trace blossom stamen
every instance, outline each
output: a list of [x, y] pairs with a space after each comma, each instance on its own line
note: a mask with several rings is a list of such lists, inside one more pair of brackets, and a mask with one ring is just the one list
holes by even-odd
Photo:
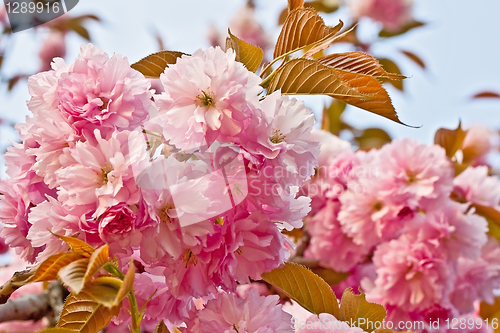
[[212, 95], [211, 95], [203, 90], [202, 91], [203, 96], [201, 95], [199, 95], [195, 96], [199, 99], [202, 106], [209, 107], [215, 104], [215, 102]]
[[272, 135], [269, 139], [272, 143], [276, 144], [280, 143], [284, 141], [286, 137], [280, 130], [274, 130]]

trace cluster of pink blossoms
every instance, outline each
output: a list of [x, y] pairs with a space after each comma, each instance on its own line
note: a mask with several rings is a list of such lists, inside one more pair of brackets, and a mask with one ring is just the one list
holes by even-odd
[[[280, 266], [289, 256], [289, 242], [280, 231], [302, 226], [302, 219], [309, 211], [310, 198], [297, 196], [300, 187], [314, 172], [320, 144], [309, 139], [315, 116], [301, 102], [275, 93], [259, 101], [261, 79], [235, 60], [235, 54], [231, 49], [225, 52], [218, 48], [197, 51], [191, 56], [185, 55], [167, 68], [160, 78], [165, 92], [157, 96], [150, 88], [150, 81], [129, 66], [127, 59], [117, 55], [110, 56], [91, 44], [82, 47], [75, 63], [67, 64], [60, 58], [53, 59], [52, 70], [29, 77], [30, 99], [27, 104], [33, 115], [17, 127], [22, 143], [11, 146], [5, 156], [9, 178], [0, 181], [0, 222], [4, 224], [1, 234], [8, 245], [30, 262], [38, 262], [52, 254], [67, 250], [67, 245], [52, 234], [75, 236], [96, 247], [108, 244], [111, 252], [125, 267], [130, 257], [135, 258], [137, 269], [134, 288], [140, 307], [148, 301], [144, 322], [153, 325], [162, 320], [170, 324], [187, 323], [186, 332], [291, 332], [290, 317], [281, 310], [276, 296], [259, 296], [252, 291], [242, 298], [234, 294], [237, 285], [260, 279], [262, 274]], [[195, 306], [195, 298], [207, 304], [200, 312]], [[127, 309], [123, 309], [116, 324], [128, 317]]]
[[375, 21], [380, 22], [384, 29], [393, 32], [398, 32], [407, 24], [411, 22], [412, 18], [412, 14], [413, 0], [349, 0], [347, 3], [348, 8], [352, 17], [358, 20], [363, 17], [368, 17]]
[[[319, 157], [319, 174], [302, 188], [312, 197], [312, 210], [305, 225], [311, 239], [304, 255], [338, 271], [350, 272], [351, 276], [334, 289], [340, 294], [345, 287], [363, 288], [369, 301], [383, 304], [388, 311], [387, 321], [417, 321], [444, 320], [461, 316], [474, 316], [474, 305], [479, 301], [493, 302], [494, 290], [500, 288], [500, 245], [496, 239], [488, 235], [488, 223], [485, 218], [477, 214], [476, 205], [500, 208], [500, 183], [497, 177], [489, 176], [487, 166], [470, 167], [455, 177], [454, 168], [443, 148], [436, 145], [425, 145], [409, 139], [394, 141], [378, 150], [352, 152], [348, 145], [326, 159], [322, 151]], [[325, 133], [322, 148], [339, 147], [338, 142]]]

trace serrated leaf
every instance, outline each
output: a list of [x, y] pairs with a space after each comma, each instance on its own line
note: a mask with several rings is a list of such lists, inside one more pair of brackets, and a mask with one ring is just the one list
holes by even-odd
[[[393, 61], [389, 59], [385, 58], [378, 58], [379, 63], [381, 64], [384, 69], [388, 72], [396, 74], [401, 74], [401, 70], [400, 70], [398, 65]], [[404, 81], [400, 80], [386, 80], [385, 78], [381, 78], [382, 80], [387, 82], [399, 90], [402, 91], [404, 90]]]
[[326, 56], [317, 60], [321, 63], [333, 67], [337, 69], [366, 75], [376, 77], [382, 77], [395, 80], [404, 79], [405, 76], [398, 74], [390, 73], [383, 69], [378, 60], [370, 55], [363, 52], [356, 51], [356, 52], [337, 53]]
[[416, 64], [423, 69], [427, 68], [426, 67], [426, 66], [422, 59], [414, 53], [409, 51], [403, 50], [401, 50], [402, 53], [410, 59]]
[[52, 281], [58, 279], [58, 274], [59, 270], [73, 262], [77, 260], [82, 258], [82, 255], [74, 252], [67, 253], [61, 253], [55, 254], [49, 257], [39, 264], [35, 274], [30, 282]]
[[464, 131], [461, 127], [461, 123], [460, 121], [457, 128], [453, 130], [442, 128], [438, 129], [435, 134], [434, 140], [434, 144], [438, 145], [444, 148], [448, 157], [451, 159], [462, 146], [464, 140], [467, 133], [467, 131]]
[[108, 308], [112, 308], [120, 304], [122, 299], [118, 301], [117, 297], [119, 290], [124, 282], [117, 278], [113, 277], [103, 276], [105, 277], [99, 277], [95, 279], [91, 282], [85, 285], [85, 292], [91, 296], [98, 303], [103, 305]]
[[312, 9], [297, 8], [290, 12], [287, 17], [277, 41], [274, 52], [274, 59], [288, 52], [317, 42], [328, 36], [336, 34], [342, 28], [342, 24], [332, 27], [326, 25], [321, 17]]
[[330, 67], [324, 65], [315, 60], [305, 59], [292, 59], [279, 69], [271, 80], [267, 88], [269, 93], [276, 91], [281, 89], [282, 94], [328, 95], [337, 98], [341, 98], [345, 96], [358, 97], [364, 97], [362, 94], [346, 85], [339, 76], [337, 71]]
[[54, 234], [54, 236], [55, 236], [66, 242], [74, 252], [82, 255], [83, 257], [90, 258], [92, 254], [95, 250], [94, 248], [85, 242], [81, 240], [74, 237], [63, 236]]
[[57, 326], [82, 333], [98, 333], [102, 328], [106, 327], [113, 317], [119, 313], [119, 307], [109, 309], [94, 301], [92, 297], [85, 292], [81, 292], [78, 294], [72, 293], [67, 297], [62, 310], [59, 321]]
[[131, 260], [126, 274], [124, 279], [122, 285], [121, 285], [116, 297], [116, 302], [121, 302], [128, 294], [133, 287], [133, 284], [135, 276], [135, 265], [133, 260]]
[[89, 259], [89, 263], [86, 272], [84, 276], [84, 282], [90, 281], [103, 265], [109, 261], [109, 248], [107, 244], [94, 251], [93, 255]]
[[[354, 30], [356, 26], [353, 26], [348, 30], [340, 34], [332, 33], [328, 35], [322, 39], [312, 44], [302, 57], [303, 58], [308, 58], [314, 56], [318, 58], [323, 57], [322, 51], [330, 46], [334, 42], [343, 38], [348, 35]], [[343, 22], [341, 20], [338, 25], [339, 29], [343, 26]]]
[[63, 284], [71, 289], [71, 291], [77, 294], [81, 292], [85, 284], [85, 280], [84, 278], [88, 268], [89, 264], [89, 258], [84, 258], [75, 261], [59, 270], [58, 276]]
[[[368, 326], [368, 322], [373, 327], [382, 327], [382, 322], [386, 315], [386, 310], [382, 305], [374, 303], [367, 302], [364, 293], [357, 295], [356, 296], [350, 287], [343, 292], [340, 304], [339, 320], [351, 323], [355, 323], [355, 327], [361, 328], [367, 332], [371, 331]], [[365, 324], [360, 324], [357, 320], [362, 318], [365, 320]], [[378, 324], [375, 322], [381, 322]]]
[[150, 55], [131, 65], [132, 68], [140, 72], [147, 78], [159, 78], [160, 76], [169, 65], [176, 63], [178, 58], [185, 54], [181, 52], [173, 51], [161, 51]]
[[284, 266], [267, 273], [262, 273], [262, 278], [267, 282], [281, 289], [285, 294], [307, 310], [315, 314], [326, 313], [330, 313], [339, 319], [339, 308], [337, 300], [331, 288], [325, 281], [305, 267], [297, 264], [286, 262]]
[[228, 30], [229, 37], [226, 40], [226, 50], [232, 48], [236, 53], [236, 61], [243, 63], [248, 70], [252, 72], [256, 72], [260, 65], [262, 61], [264, 53], [261, 48], [248, 43], [240, 39], [233, 35], [229, 29]]
[[304, 0], [288, 0], [288, 11], [290, 12], [294, 10], [295, 9], [300, 8], [304, 8]]

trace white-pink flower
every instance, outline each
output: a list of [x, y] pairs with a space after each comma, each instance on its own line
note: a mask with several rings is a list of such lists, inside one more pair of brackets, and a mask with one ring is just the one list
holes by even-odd
[[488, 168], [485, 166], [479, 166], [477, 167], [469, 167], [455, 178], [453, 182], [455, 186], [454, 193], [461, 199], [467, 202], [487, 206], [495, 207], [500, 205], [500, 183], [498, 177], [494, 176], [488, 176]]
[[411, 11], [413, 3], [413, 0], [348, 0], [348, 6], [350, 13], [355, 19], [359, 19], [362, 17], [368, 17], [374, 20], [382, 23], [384, 28], [389, 31], [398, 31], [411, 21]]
[[364, 333], [363, 329], [357, 327], [353, 327], [349, 326], [349, 322], [344, 322], [339, 320], [332, 315], [327, 313], [322, 313], [318, 315], [312, 315], [304, 321], [300, 321], [294, 318], [292, 320], [293, 325], [296, 329], [295, 333]]
[[211, 333], [215, 332], [236, 333], [294, 333], [291, 324], [291, 315], [283, 311], [279, 301], [279, 296], [275, 295], [267, 296], [260, 296], [256, 290], [249, 290], [245, 299], [240, 298], [233, 294], [224, 293], [220, 293], [216, 299], [208, 301], [204, 309], [197, 312], [192, 319], [187, 322], [187, 329], [183, 332], [190, 333]]
[[30, 93], [32, 97], [28, 105], [34, 114], [44, 109], [60, 113], [63, 119], [80, 134], [84, 131], [91, 131], [96, 128], [100, 128], [103, 132], [107, 129], [111, 130], [115, 129], [132, 130], [141, 124], [148, 116], [151, 100], [150, 83], [142, 74], [130, 68], [128, 60], [118, 55], [109, 56], [94, 45], [90, 44], [81, 47], [81, 52], [73, 64], [65, 64], [61, 58], [55, 58], [52, 67], [54, 71], [40, 73], [30, 78], [29, 83]]
[[40, 71], [47, 71], [51, 69], [51, 65], [52, 59], [58, 57], [62, 58], [66, 55], [66, 51], [65, 34], [61, 32], [57, 31], [58, 32], [51, 32], [48, 36], [44, 41], [42, 47], [39, 52], [39, 57], [41, 62], [41, 66]]
[[67, 150], [62, 157], [64, 161], [64, 167], [55, 172], [58, 185], [58, 198], [67, 209], [71, 209], [74, 214], [78, 215], [89, 214], [96, 218], [109, 208], [122, 202], [128, 204], [136, 204], [139, 200], [139, 189], [136, 183], [133, 172], [133, 165], [148, 163], [148, 155], [144, 138], [138, 132], [114, 131], [108, 140], [103, 138], [98, 130], [94, 131], [95, 138], [90, 138], [85, 142], [77, 142], [75, 148]]
[[231, 142], [231, 137], [235, 136], [245, 130], [248, 122], [253, 115], [255, 109], [259, 108], [258, 94], [262, 89], [259, 85], [261, 81], [259, 77], [245, 68], [242, 63], [235, 61], [235, 52], [231, 49], [226, 52], [217, 47], [197, 51], [191, 56], [185, 55], [178, 59], [176, 63], [167, 67], [161, 77], [165, 92], [155, 98], [158, 109], [158, 116], [153, 121], [161, 127], [164, 137], [179, 148], [186, 150], [200, 147], [215, 141], [226, 142]]

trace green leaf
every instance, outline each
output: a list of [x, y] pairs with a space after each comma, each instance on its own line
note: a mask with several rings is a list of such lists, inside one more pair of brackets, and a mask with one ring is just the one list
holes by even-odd
[[229, 29], [228, 30], [229, 37], [226, 40], [226, 50], [232, 48], [236, 53], [236, 61], [243, 63], [248, 70], [252, 72], [256, 72], [260, 66], [263, 58], [264, 53], [261, 48], [248, 43], [240, 39], [233, 35]]
[[333, 99], [329, 107], [324, 107], [323, 111], [322, 124], [322, 129], [330, 132], [338, 136], [343, 128], [344, 130], [344, 125], [341, 119], [341, 117], [346, 108], [346, 103], [337, 99]]
[[[382, 305], [374, 303], [367, 302], [364, 293], [357, 295], [354, 294], [351, 288], [344, 290], [340, 304], [340, 313], [339, 320], [355, 324], [352, 327], [358, 327], [367, 332], [371, 332], [376, 327], [382, 327], [382, 322], [386, 316], [386, 310]], [[364, 318], [365, 324], [361, 324], [357, 321]], [[367, 326], [369, 322], [371, 326]], [[381, 322], [378, 324], [375, 322]]]
[[[388, 72], [392, 73], [396, 75], [401, 74], [401, 70], [400, 70], [398, 65], [393, 61], [389, 59], [383, 58], [379, 58], [377, 59], [384, 69]], [[387, 82], [393, 86], [397, 89], [401, 91], [403, 91], [404, 87], [404, 84], [402, 80], [384, 80], [382, 81]]]
[[57, 326], [66, 329], [82, 333], [97, 333], [108, 325], [114, 315], [115, 317], [119, 312], [119, 307], [109, 309], [93, 300], [91, 296], [85, 292], [80, 292], [79, 294], [71, 293], [67, 298], [62, 309], [59, 321]]
[[112, 308], [120, 304], [122, 299], [118, 300], [118, 292], [124, 282], [119, 279], [114, 277], [102, 276], [104, 277], [98, 277], [91, 282], [87, 283], [84, 290], [88, 294], [98, 303], [103, 305], [108, 308]]
[[275, 269], [270, 272], [262, 274], [262, 278], [267, 282], [282, 290], [285, 294], [307, 310], [315, 314], [326, 313], [330, 313], [339, 319], [339, 308], [337, 300], [331, 288], [325, 281], [305, 267], [297, 264], [286, 262], [283, 267]]
[[355, 137], [355, 139], [358, 143], [360, 149], [368, 151], [369, 150], [375, 148], [377, 149], [380, 148], [387, 143], [391, 142], [392, 140], [391, 136], [385, 131], [379, 128], [366, 128], [361, 135]]
[[159, 77], [170, 64], [175, 64], [178, 58], [185, 54], [184, 53], [175, 51], [161, 51], [150, 55], [131, 65], [132, 68], [140, 72], [147, 78], [151, 78], [155, 79]]

